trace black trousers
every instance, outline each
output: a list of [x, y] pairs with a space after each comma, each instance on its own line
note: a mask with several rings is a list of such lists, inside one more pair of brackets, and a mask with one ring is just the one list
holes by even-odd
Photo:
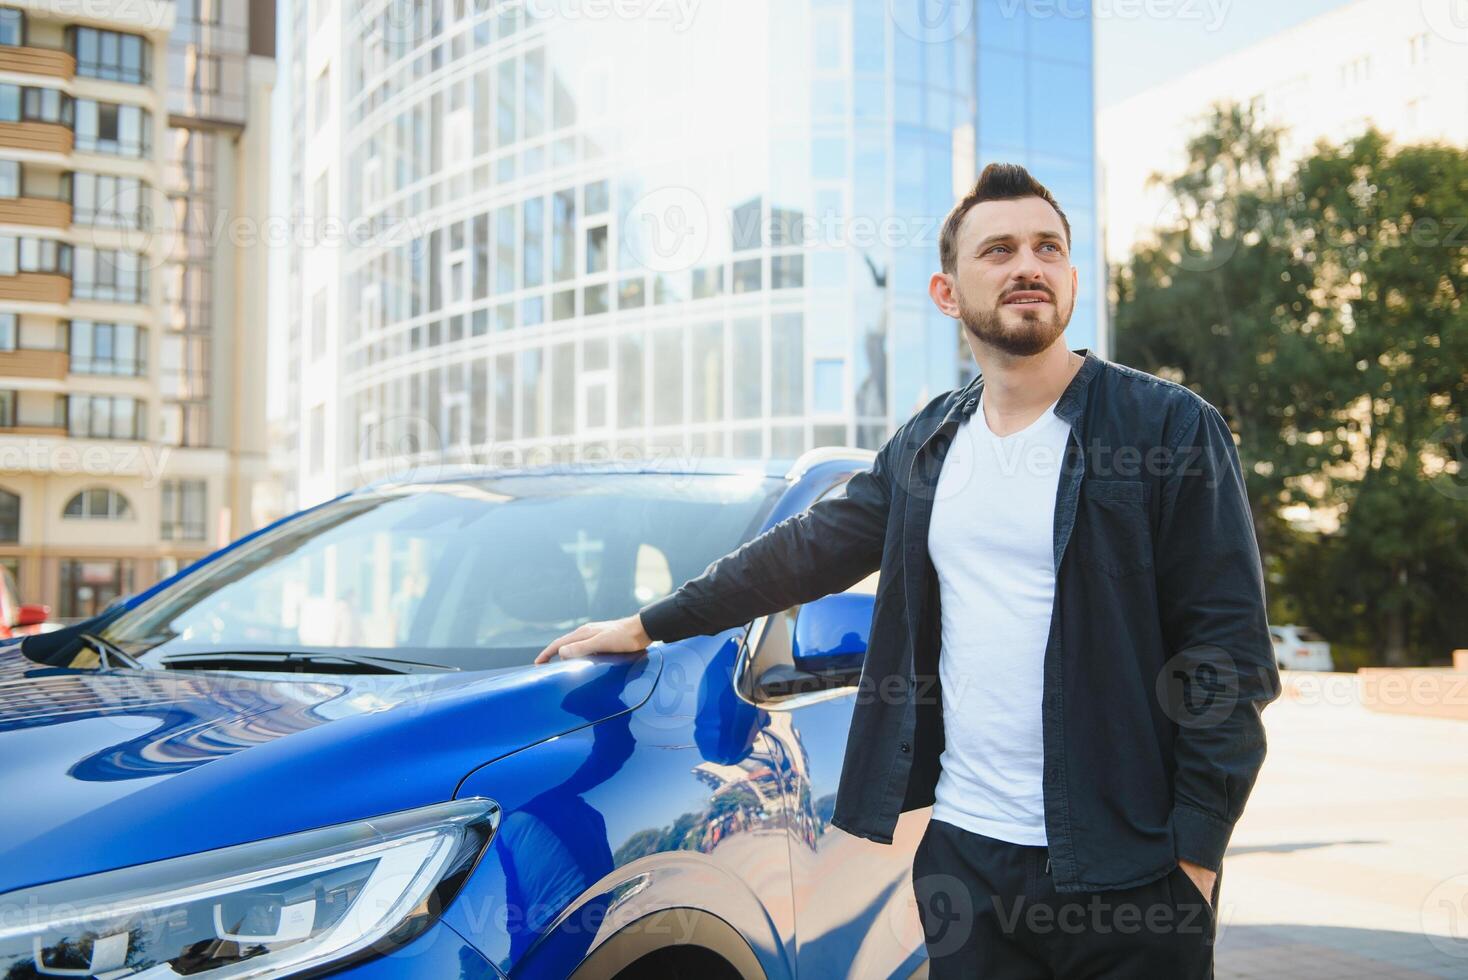
[[930, 821], [914, 857], [913, 883], [929, 958], [929, 980], [988, 978], [999, 980], [1079, 980], [1083, 978], [1212, 980], [1217, 883], [1211, 908], [1180, 865], [1156, 881], [1128, 889], [1059, 894], [1052, 885], [1046, 847], [1019, 845], [973, 833], [939, 820]]

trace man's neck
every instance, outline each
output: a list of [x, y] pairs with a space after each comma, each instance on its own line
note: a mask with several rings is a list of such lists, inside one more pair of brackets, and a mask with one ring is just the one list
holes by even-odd
[[1032, 356], [1018, 357], [991, 350], [974, 350], [984, 381], [983, 409], [988, 427], [997, 435], [1002, 436], [1025, 429], [1058, 399], [1084, 362], [1084, 358], [1068, 349], [1062, 336], [1044, 351]]

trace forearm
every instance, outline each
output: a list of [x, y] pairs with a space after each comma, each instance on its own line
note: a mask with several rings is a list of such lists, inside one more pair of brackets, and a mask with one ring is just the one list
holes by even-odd
[[879, 568], [883, 537], [870, 533], [871, 514], [858, 503], [844, 497], [816, 503], [813, 507], [778, 524], [715, 563], [673, 593], [642, 608], [639, 613], [645, 631], [655, 640], [671, 641], [695, 635], [714, 634], [831, 593], [842, 591]]
[[889, 473], [889, 456], [905, 425], [878, 452], [870, 469], [852, 475], [840, 493], [823, 497], [804, 511], [781, 522], [709, 566], [703, 574], [687, 582], [670, 595], [643, 607], [638, 615], [651, 638], [666, 641], [716, 633], [846, 588], [880, 568], [893, 494]]

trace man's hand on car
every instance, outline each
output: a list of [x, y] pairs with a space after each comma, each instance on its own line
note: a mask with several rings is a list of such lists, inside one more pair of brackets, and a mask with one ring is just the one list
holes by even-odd
[[559, 654], [562, 659], [569, 659], [601, 653], [635, 652], [645, 649], [652, 641], [643, 628], [639, 614], [619, 619], [589, 622], [553, 640], [535, 657], [534, 664], [547, 663]]

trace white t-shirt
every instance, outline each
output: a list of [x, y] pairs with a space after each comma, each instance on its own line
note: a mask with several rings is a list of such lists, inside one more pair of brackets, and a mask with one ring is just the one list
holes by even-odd
[[1000, 438], [989, 429], [982, 401], [959, 428], [939, 476], [929, 532], [929, 552], [938, 577], [941, 607], [940, 675], [945, 742], [932, 817], [975, 833], [1023, 845], [1044, 845], [1042, 701], [1044, 656], [1051, 623], [1055, 584], [1053, 522], [1060, 468], [1071, 428], [1049, 408], [1025, 429]]

